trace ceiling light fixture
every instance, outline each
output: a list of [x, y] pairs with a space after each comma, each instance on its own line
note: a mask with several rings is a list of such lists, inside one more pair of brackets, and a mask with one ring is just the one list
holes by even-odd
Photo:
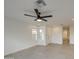
[[41, 19], [37, 19], [38, 23], [39, 22], [43, 21]]

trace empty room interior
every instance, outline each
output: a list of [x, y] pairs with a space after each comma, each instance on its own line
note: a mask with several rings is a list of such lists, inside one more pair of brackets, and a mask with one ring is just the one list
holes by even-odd
[[4, 58], [7, 59], [74, 59], [74, 0], [5, 0], [4, 3], [4, 9], [5, 7], [4, 12]]

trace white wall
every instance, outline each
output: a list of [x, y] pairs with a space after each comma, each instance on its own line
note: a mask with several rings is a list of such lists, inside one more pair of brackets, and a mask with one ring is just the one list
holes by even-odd
[[62, 38], [62, 26], [53, 26], [52, 31], [52, 43], [57, 44], [62, 44], [63, 43]]
[[71, 26], [70, 29], [70, 44], [74, 44], [74, 26]]
[[4, 54], [6, 55], [10, 53], [15, 53], [13, 52], [19, 51], [23, 49], [25, 49], [36, 45], [35, 41], [36, 40], [32, 39], [32, 29], [31, 31], [32, 27], [28, 25], [28, 24], [17, 20], [12, 18], [5, 18], [5, 28], [4, 33], [5, 31], [5, 34], [4, 38], [5, 36], [4, 42], [5, 40], [4, 44], [5, 42]]

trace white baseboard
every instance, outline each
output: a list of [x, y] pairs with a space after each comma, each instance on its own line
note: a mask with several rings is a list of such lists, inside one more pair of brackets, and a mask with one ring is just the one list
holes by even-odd
[[36, 46], [36, 44], [32, 45], [28, 45], [30, 46], [24, 48], [18, 49], [14, 51], [6, 53], [4, 53], [4, 56], [8, 56], [7, 55], [15, 53], [26, 49]]
[[62, 45], [64, 43], [56, 42], [51, 42], [54, 44], [58, 44]]

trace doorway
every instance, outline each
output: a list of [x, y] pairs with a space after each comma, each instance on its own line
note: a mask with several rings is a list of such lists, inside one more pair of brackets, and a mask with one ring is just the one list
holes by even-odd
[[63, 44], [69, 44], [69, 37], [70, 33], [69, 28], [70, 27], [67, 26], [63, 27]]

